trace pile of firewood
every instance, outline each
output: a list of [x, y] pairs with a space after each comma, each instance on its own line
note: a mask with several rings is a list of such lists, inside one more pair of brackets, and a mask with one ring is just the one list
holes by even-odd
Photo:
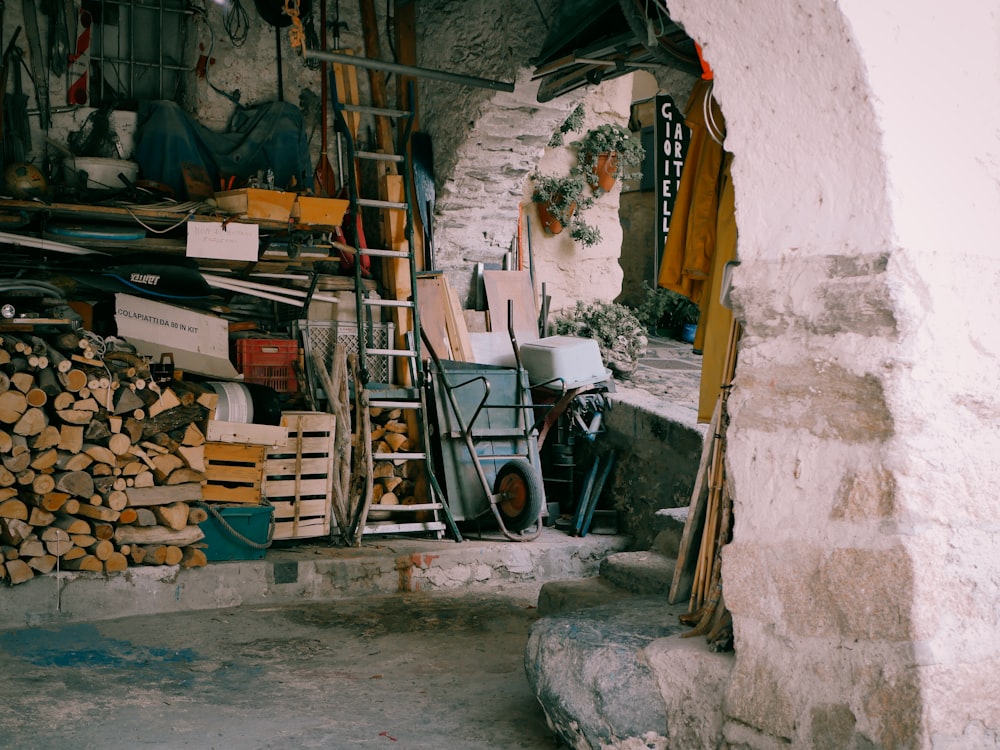
[[0, 333], [0, 578], [14, 585], [57, 569], [115, 573], [135, 564], [179, 564], [190, 568], [206, 564], [206, 556], [197, 543], [204, 537], [198, 523], [207, 517], [204, 510], [191, 504], [200, 500], [204, 471], [205, 425], [216, 405], [217, 395], [206, 387], [180, 380], [153, 382], [147, 361], [130, 351], [104, 351], [104, 342], [83, 332], [67, 331], [46, 335]]
[[[379, 455], [408, 452], [413, 444], [418, 444], [418, 440], [409, 436], [414, 431], [407, 423], [401, 408], [391, 409], [370, 408], [369, 413], [371, 421], [371, 439], [373, 458], [373, 487], [372, 504], [385, 506], [417, 504], [415, 479], [419, 477], [422, 468], [421, 461], [402, 459], [380, 460]], [[418, 446], [411, 450], [419, 450]]]

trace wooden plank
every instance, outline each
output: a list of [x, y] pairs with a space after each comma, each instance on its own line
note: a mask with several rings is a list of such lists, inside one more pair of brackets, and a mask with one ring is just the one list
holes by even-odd
[[[299, 506], [298, 511], [300, 518], [308, 518], [325, 517], [328, 506], [323, 498], [302, 501]], [[281, 520], [289, 519], [295, 516], [296, 510], [293, 503], [288, 501], [276, 500], [269, 498], [275, 509], [274, 514], [276, 519]]]
[[143, 488], [131, 487], [125, 489], [129, 507], [147, 507], [181, 501], [186, 502], [201, 500], [202, 484], [198, 482], [192, 482], [167, 486], [159, 486]]
[[202, 500], [206, 502], [215, 502], [256, 505], [261, 505], [261, 495], [259, 487], [229, 487], [213, 484], [205, 484], [202, 489]]
[[457, 342], [458, 346], [457, 351], [460, 355], [461, 361], [469, 362], [473, 361], [473, 354], [471, 341], [460, 301], [456, 291], [446, 283], [450, 305], [449, 304], [448, 326], [450, 337], [453, 342]]
[[[382, 260], [383, 278], [390, 297], [396, 300], [412, 300], [413, 292], [409, 260], [402, 258], [386, 258]], [[386, 209], [383, 213], [384, 231], [389, 249], [408, 252], [410, 249], [405, 232], [406, 212], [398, 209]], [[395, 325], [394, 334], [396, 348], [407, 349], [407, 334], [413, 331], [412, 312], [408, 309], [395, 307], [390, 309], [390, 317]], [[404, 176], [396, 174], [388, 174], [383, 178], [381, 189], [384, 200], [401, 203], [406, 201]], [[406, 358], [396, 357], [394, 365], [397, 382], [404, 385], [409, 385], [409, 363]]]
[[667, 601], [672, 604], [688, 598], [692, 592], [700, 542], [705, 522], [707, 501], [709, 493], [708, 472], [710, 460], [720, 417], [721, 397], [717, 403], [705, 439], [687, 516], [678, 549], [674, 572]]
[[268, 458], [265, 470], [268, 477], [276, 477], [298, 473], [302, 477], [318, 475], [326, 476], [332, 469], [331, 457], [327, 454], [320, 457], [297, 459], [293, 457], [283, 458]]
[[443, 274], [418, 276], [417, 283], [417, 293], [421, 327], [424, 336], [436, 355], [441, 359], [456, 360], [455, 348], [449, 334], [447, 311], [450, 307], [450, 297]]
[[287, 438], [287, 429], [281, 426], [263, 425], [238, 423], [216, 420], [208, 420], [205, 440], [216, 443], [227, 443], [270, 446], [283, 444]]
[[296, 486], [296, 480], [292, 479], [273, 480], [269, 478], [266, 483], [266, 495], [269, 500], [288, 498], [314, 496], [327, 497], [329, 488], [329, 480], [326, 476], [321, 478], [298, 480], [298, 486]]
[[323, 519], [316, 518], [314, 519], [306, 519], [298, 521], [298, 531], [297, 535], [293, 536], [293, 528], [294, 524], [291, 522], [276, 522], [273, 539], [280, 540], [321, 537], [328, 536], [331, 530], [329, 522]]
[[[334, 73], [338, 99], [341, 104], [360, 104], [360, 94], [356, 67], [352, 65], [346, 65], [342, 63], [333, 63]], [[360, 125], [361, 113], [357, 112], [344, 112], [344, 117], [353, 139], [357, 140]], [[353, 50], [344, 48], [337, 51], [343, 54], [354, 54]]]
[[418, 276], [417, 283], [417, 292], [421, 325], [423, 335], [438, 356], [443, 359], [454, 359], [454, 350], [449, 336], [445, 311], [450, 303], [444, 278], [442, 274]]
[[508, 328], [507, 300], [513, 300], [513, 327], [519, 343], [538, 339], [538, 311], [535, 296], [532, 290], [530, 275], [528, 271], [509, 271], [487, 270], [482, 273], [493, 331], [507, 332]]

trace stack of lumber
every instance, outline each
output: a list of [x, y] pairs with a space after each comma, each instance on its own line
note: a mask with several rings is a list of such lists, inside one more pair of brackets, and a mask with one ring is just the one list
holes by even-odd
[[189, 567], [205, 565], [205, 555], [196, 544], [204, 537], [198, 524], [206, 514], [190, 502], [200, 500], [204, 469], [204, 430], [218, 397], [200, 386], [176, 380], [161, 385], [151, 380], [147, 362], [129, 351], [98, 354], [93, 338], [71, 330], [42, 336], [22, 333], [0, 333], [0, 578], [13, 585], [55, 570], [77, 570], [110, 573], [121, 572], [133, 564], [179, 564]]

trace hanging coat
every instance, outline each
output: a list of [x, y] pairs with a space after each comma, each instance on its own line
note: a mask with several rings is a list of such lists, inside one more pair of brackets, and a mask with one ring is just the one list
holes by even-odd
[[697, 83], [686, 106], [685, 119], [691, 133], [686, 159], [682, 172], [673, 214], [661, 261], [658, 282], [659, 286], [678, 292], [696, 303], [700, 302], [706, 282], [710, 274], [715, 246], [719, 182], [723, 157], [724, 122], [721, 111], [712, 95], [713, 80], [700, 79]]

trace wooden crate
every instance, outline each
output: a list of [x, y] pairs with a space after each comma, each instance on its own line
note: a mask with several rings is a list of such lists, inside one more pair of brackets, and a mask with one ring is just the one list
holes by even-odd
[[318, 412], [283, 412], [282, 425], [288, 428], [288, 438], [282, 447], [271, 446], [267, 451], [264, 469], [264, 496], [274, 507], [275, 526], [274, 539], [297, 539], [327, 536], [331, 533], [331, 519], [335, 453], [334, 448], [336, 420], [335, 415]]
[[237, 444], [222, 442], [206, 442], [205, 447], [206, 481], [202, 488], [202, 499], [207, 502], [241, 503], [259, 505], [262, 497], [261, 491], [265, 460], [266, 447], [262, 445], [246, 444]]

